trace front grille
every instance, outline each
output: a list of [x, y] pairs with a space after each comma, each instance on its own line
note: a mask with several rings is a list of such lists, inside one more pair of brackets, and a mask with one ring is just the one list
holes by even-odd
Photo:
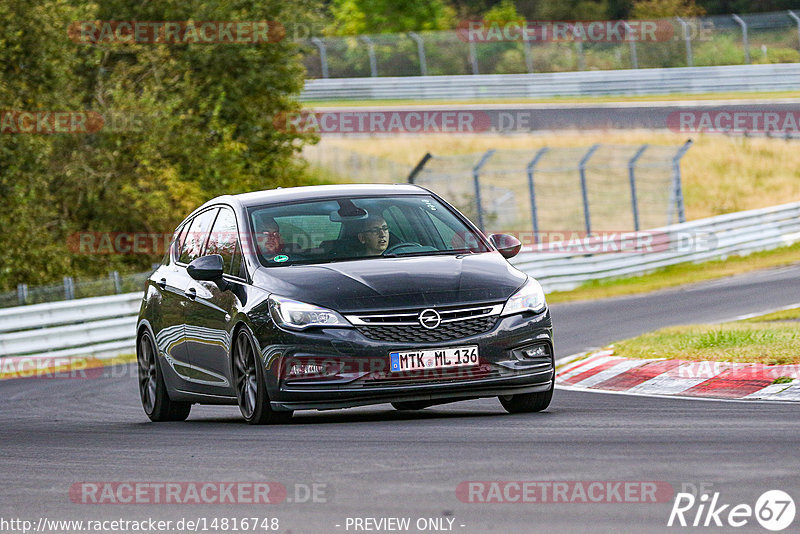
[[494, 325], [497, 319], [497, 315], [491, 316], [466, 319], [454, 322], [443, 323], [434, 329], [427, 329], [418, 324], [414, 325], [378, 326], [361, 326], [357, 329], [367, 337], [380, 341], [404, 343], [437, 342], [455, 340], [479, 334], [490, 330]]

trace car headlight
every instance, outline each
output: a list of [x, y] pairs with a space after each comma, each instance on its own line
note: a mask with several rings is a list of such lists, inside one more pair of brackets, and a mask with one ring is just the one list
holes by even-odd
[[271, 316], [278, 325], [289, 328], [300, 330], [311, 327], [348, 327], [352, 326], [347, 320], [335, 311], [314, 305], [274, 295], [268, 297]]
[[541, 286], [535, 279], [529, 277], [526, 283], [513, 295], [507, 301], [501, 313], [502, 316], [528, 311], [537, 313], [543, 311], [546, 307], [545, 295]]

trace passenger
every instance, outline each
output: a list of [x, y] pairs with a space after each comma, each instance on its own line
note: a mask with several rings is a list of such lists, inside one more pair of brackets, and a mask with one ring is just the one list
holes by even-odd
[[265, 217], [260, 220], [260, 234], [258, 237], [258, 243], [264, 256], [280, 254], [284, 252], [285, 245], [281, 235], [279, 227], [276, 221], [271, 217]]
[[365, 255], [370, 256], [375, 256], [382, 255], [387, 248], [389, 240], [389, 228], [384, 218], [379, 215], [374, 215], [363, 221], [357, 234], [357, 238], [361, 244], [365, 246]]

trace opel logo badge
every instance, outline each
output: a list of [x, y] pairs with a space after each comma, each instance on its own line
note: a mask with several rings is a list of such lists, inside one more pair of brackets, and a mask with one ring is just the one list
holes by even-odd
[[420, 313], [418, 318], [419, 322], [424, 328], [429, 329], [434, 329], [438, 327], [441, 323], [441, 319], [440, 315], [436, 310], [432, 309], [425, 309]]

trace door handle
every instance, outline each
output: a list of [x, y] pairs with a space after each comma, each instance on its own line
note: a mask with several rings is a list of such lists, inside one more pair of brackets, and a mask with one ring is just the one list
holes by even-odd
[[196, 297], [196, 290], [194, 287], [190, 287], [186, 292], [186, 295], [189, 299], [194, 300]]
[[167, 284], [167, 279], [165, 278], [161, 278], [157, 283], [157, 284], [162, 290], [166, 290]]

